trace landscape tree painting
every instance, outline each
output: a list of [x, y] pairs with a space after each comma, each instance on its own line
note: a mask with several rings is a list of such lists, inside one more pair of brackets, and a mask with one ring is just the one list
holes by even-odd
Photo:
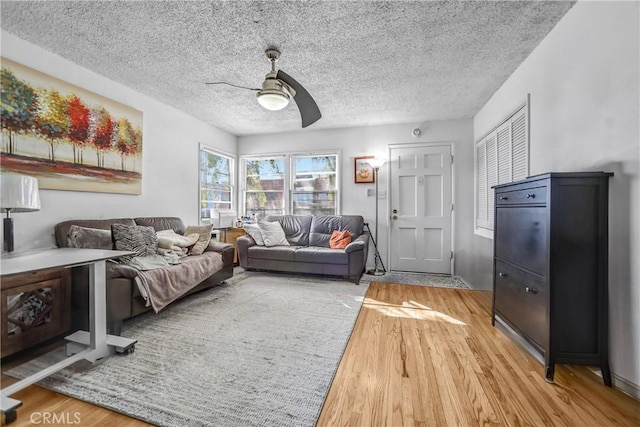
[[131, 194], [140, 194], [142, 181], [142, 112], [6, 59], [1, 58], [0, 89], [1, 138], [0, 165], [2, 170], [37, 176], [40, 189], [68, 190]]

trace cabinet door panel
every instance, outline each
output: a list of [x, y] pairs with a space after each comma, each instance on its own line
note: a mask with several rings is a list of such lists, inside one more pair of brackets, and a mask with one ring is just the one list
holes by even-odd
[[496, 214], [497, 218], [495, 235], [496, 243], [496, 257], [508, 261], [542, 276], [547, 277], [548, 244], [547, 237], [547, 211], [545, 207], [510, 207], [506, 208], [498, 208]]
[[495, 308], [499, 315], [509, 321], [523, 333], [543, 348], [546, 346], [549, 329], [547, 325], [547, 303], [549, 295], [547, 282], [507, 264], [496, 260], [496, 267]]

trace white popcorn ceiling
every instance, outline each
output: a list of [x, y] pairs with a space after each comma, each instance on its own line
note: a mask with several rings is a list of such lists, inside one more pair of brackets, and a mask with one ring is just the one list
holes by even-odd
[[0, 18], [2, 29], [95, 72], [236, 135], [245, 135], [297, 130], [301, 128], [299, 112], [293, 102], [282, 111], [272, 112], [259, 107], [254, 92], [225, 86], [207, 86], [206, 81], [223, 81], [256, 88], [260, 86], [270, 66], [263, 52], [269, 46], [277, 47], [282, 53], [278, 66], [304, 86], [316, 100], [324, 117], [307, 129], [314, 129], [466, 118], [472, 117], [524, 60], [572, 6], [573, 2], [548, 1], [487, 2], [317, 1], [74, 1], [16, 2], [2, 0]]

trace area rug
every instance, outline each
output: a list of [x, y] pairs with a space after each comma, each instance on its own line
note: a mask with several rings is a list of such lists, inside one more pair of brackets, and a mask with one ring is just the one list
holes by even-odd
[[[82, 361], [38, 383], [46, 388], [162, 426], [314, 426], [351, 332], [368, 285], [355, 286], [348, 281], [301, 277], [286, 277], [264, 273], [234, 278], [224, 285], [204, 291], [173, 304], [157, 315], [149, 313], [125, 322], [122, 335], [139, 340], [134, 353], [128, 356], [116, 355], [94, 366]], [[60, 349], [11, 370], [8, 375], [22, 378], [64, 358], [64, 350]]]
[[[400, 272], [390, 271], [381, 276], [363, 274], [360, 280], [360, 284], [367, 284], [374, 282], [392, 283], [421, 286], [428, 286], [463, 289], [471, 288], [462, 280], [455, 276], [421, 273]], [[306, 280], [313, 280], [321, 276], [311, 275], [301, 275], [294, 273], [280, 273], [245, 270], [240, 267], [235, 267], [232, 282], [243, 280], [248, 277], [253, 277], [265, 275], [275, 275], [279, 277], [300, 277]], [[337, 276], [335, 280], [341, 280]]]

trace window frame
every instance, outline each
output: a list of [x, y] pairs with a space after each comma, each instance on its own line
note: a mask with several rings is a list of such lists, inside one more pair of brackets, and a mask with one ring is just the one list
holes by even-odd
[[[474, 234], [491, 239], [494, 237], [493, 224], [495, 220], [494, 191], [491, 186], [515, 181], [526, 178], [530, 173], [529, 159], [530, 141], [529, 135], [530, 113], [529, 107], [530, 103], [529, 95], [527, 95], [526, 101], [521, 104], [502, 121], [474, 143]], [[522, 155], [524, 155], [524, 170], [520, 172], [521, 176], [515, 177], [514, 164], [514, 124], [522, 117], [524, 117], [524, 146]], [[481, 206], [480, 195], [481, 184], [479, 177], [479, 150], [484, 150], [484, 181], [486, 193], [486, 203]], [[508, 128], [508, 159], [500, 148], [500, 135], [504, 135], [504, 130]], [[486, 221], [481, 221], [479, 217], [481, 207], [486, 209]], [[506, 178], [500, 173], [505, 171], [504, 166], [506, 161], [508, 165], [508, 171], [510, 176]], [[495, 170], [489, 171], [490, 160], [494, 162]], [[488, 143], [492, 143], [490, 149]]]
[[241, 212], [241, 216], [247, 216], [247, 211], [246, 207], [247, 199], [247, 192], [253, 192], [253, 190], [247, 190], [247, 182], [246, 165], [247, 161], [279, 159], [284, 159], [283, 163], [284, 167], [283, 180], [283, 190], [266, 190], [273, 193], [282, 192], [283, 196], [283, 214], [287, 213], [288, 197], [287, 192], [288, 172], [289, 174], [286, 155], [282, 154], [266, 154], [264, 155], [241, 156], [240, 164], [241, 164], [240, 174], [242, 179], [239, 181], [241, 182], [239, 190], [241, 194], [240, 199], [242, 202], [242, 206], [238, 206], [238, 211]]
[[228, 209], [215, 209], [219, 211], [230, 212], [235, 211], [236, 205], [236, 169], [236, 155], [211, 147], [201, 143], [198, 150], [198, 194], [197, 198], [198, 202], [198, 220], [200, 224], [206, 224], [205, 218], [202, 217], [202, 198], [201, 194], [203, 186], [202, 178], [201, 157], [203, 151], [213, 155], [227, 159], [229, 162], [229, 185], [230, 201]]
[[238, 207], [238, 211], [241, 212], [241, 216], [247, 216], [246, 203], [247, 197], [247, 187], [246, 164], [248, 160], [272, 159], [277, 158], [284, 158], [285, 171], [284, 172], [284, 184], [283, 195], [284, 205], [283, 210], [285, 215], [292, 214], [293, 210], [294, 177], [294, 162], [297, 157], [332, 156], [336, 156], [336, 165], [335, 214], [339, 215], [341, 211], [340, 201], [341, 187], [341, 154], [340, 150], [322, 150], [324, 151], [302, 152], [272, 153], [264, 153], [252, 155], [241, 155], [239, 162], [239, 199], [242, 203]]
[[[335, 156], [335, 191], [335, 212], [331, 215], [339, 215], [340, 209], [340, 157], [339, 152], [335, 151], [329, 152], [297, 153], [292, 153], [289, 158], [290, 164], [290, 188], [289, 207], [288, 212], [293, 214], [294, 208], [294, 193], [309, 194], [330, 192], [333, 190], [319, 191], [295, 191], [295, 161], [299, 158], [322, 157]], [[295, 215], [305, 215], [300, 213], [299, 213]]]

